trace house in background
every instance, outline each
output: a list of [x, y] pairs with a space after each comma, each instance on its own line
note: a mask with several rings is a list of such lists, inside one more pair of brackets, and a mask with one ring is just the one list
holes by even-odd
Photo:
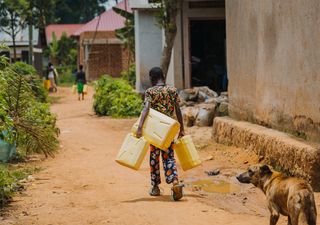
[[[183, 0], [182, 6], [177, 17], [178, 32], [175, 41], [167, 82], [179, 88], [188, 88], [200, 85], [210, 86], [214, 89], [219, 87], [219, 77], [223, 70], [228, 72], [229, 115], [233, 118], [250, 121], [270, 127], [302, 135], [308, 140], [320, 142], [320, 44], [319, 40], [320, 34], [320, 7], [319, 0], [299, 1], [257, 0]], [[154, 66], [159, 66], [164, 42], [163, 32], [159, 27], [155, 18], [155, 9], [148, 0], [130, 0], [130, 7], [134, 10], [135, 20], [137, 91], [141, 93], [149, 87], [148, 71]]]
[[[77, 38], [78, 44], [78, 64], [82, 64], [85, 68], [86, 74], [88, 80], [95, 80], [101, 77], [101, 75], [107, 74], [115, 77], [119, 77], [121, 72], [129, 68], [129, 51], [125, 48], [123, 43], [115, 35], [115, 30], [123, 27], [125, 19], [116, 13], [111, 8], [84, 25], [73, 33], [73, 37]], [[124, 1], [116, 5], [116, 7], [126, 10], [130, 10], [128, 6]]]
[[80, 29], [84, 24], [51, 24], [47, 26], [45, 30], [46, 36], [46, 41], [48, 45], [52, 43], [52, 34], [55, 33], [58, 42], [60, 39], [63, 33], [64, 33], [69, 37], [76, 31]]
[[[42, 75], [43, 65], [44, 65], [43, 60], [43, 49], [46, 45], [46, 41], [44, 35], [41, 35], [41, 31], [40, 33], [38, 28], [33, 28], [33, 57], [34, 65], [39, 75]], [[27, 63], [29, 63], [29, 32], [28, 27], [26, 27], [22, 29], [17, 33], [15, 42], [16, 46], [16, 51], [17, 61], [21, 61]], [[14, 62], [13, 44], [11, 36], [4, 32], [0, 32], [0, 43], [4, 44], [10, 48], [10, 51], [4, 51], [0, 52], [0, 54], [3, 54], [7, 56], [10, 60], [10, 62]]]
[[[53, 38], [53, 33], [55, 36], [57, 41], [59, 41], [64, 33], [67, 37], [71, 37], [74, 32], [82, 27], [85, 24], [51, 24], [47, 26], [46, 26], [45, 30], [46, 36], [46, 42], [48, 46], [52, 44]], [[54, 64], [58, 64], [57, 59], [51, 59], [49, 55], [49, 59], [48, 57], [44, 57], [45, 65], [48, 65], [49, 61]]]

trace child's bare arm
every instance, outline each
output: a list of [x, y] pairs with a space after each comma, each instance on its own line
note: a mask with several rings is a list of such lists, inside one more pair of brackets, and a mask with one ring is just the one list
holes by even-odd
[[141, 117], [138, 128], [136, 136], [138, 137], [136, 138], [140, 138], [142, 135], [142, 129], [147, 115], [148, 115], [150, 107], [150, 102], [146, 101], [144, 108], [142, 112]]
[[182, 115], [180, 108], [181, 107], [177, 104], [179, 103], [175, 103], [175, 108], [176, 114], [178, 121], [180, 124], [180, 130], [179, 137], [181, 137], [185, 135], [184, 131], [184, 127]]

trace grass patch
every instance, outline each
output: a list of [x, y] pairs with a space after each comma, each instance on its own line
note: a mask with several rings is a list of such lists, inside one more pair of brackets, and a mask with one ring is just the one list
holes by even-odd
[[23, 189], [23, 185], [18, 181], [20, 181], [27, 178], [30, 175], [40, 171], [41, 169], [37, 167], [14, 168], [10, 168], [9, 164], [5, 164], [1, 163], [0, 166], [0, 208], [1, 208], [8, 204], [16, 192], [17, 192]]

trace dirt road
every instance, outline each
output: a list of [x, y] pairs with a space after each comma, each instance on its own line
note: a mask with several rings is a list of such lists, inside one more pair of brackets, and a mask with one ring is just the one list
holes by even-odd
[[[189, 129], [188, 132], [192, 134], [198, 146], [202, 158], [207, 159], [202, 166], [188, 172], [179, 172], [187, 186], [183, 200], [178, 202], [170, 201], [170, 186], [162, 183], [163, 193], [162, 197], [152, 197], [148, 196], [149, 184], [149, 167], [146, 159], [141, 169], [137, 172], [120, 166], [113, 161], [124, 137], [129, 131], [135, 119], [123, 120], [96, 117], [91, 110], [92, 102], [91, 96], [82, 102], [77, 101], [75, 96], [70, 94], [68, 89], [61, 89], [58, 95], [63, 97], [60, 101], [52, 106], [52, 111], [58, 115], [58, 124], [61, 130], [61, 150], [54, 159], [48, 159], [38, 163], [44, 170], [34, 175], [35, 180], [25, 193], [16, 197], [5, 219], [0, 223], [7, 224], [27, 225], [31, 224], [44, 225], [53, 225], [90, 224], [101, 225], [105, 224], [124, 225], [128, 224], [149, 225], [205, 225], [209, 224], [222, 225], [255, 225], [268, 224], [268, 213], [262, 193], [250, 185], [240, 185], [233, 176], [251, 163], [257, 161], [256, 157], [243, 150], [215, 144], [210, 141], [210, 128]], [[203, 171], [218, 168], [222, 173], [214, 177], [208, 177]], [[205, 190], [206, 184], [212, 184], [213, 189]], [[281, 218], [281, 225], [286, 224], [286, 218]]]

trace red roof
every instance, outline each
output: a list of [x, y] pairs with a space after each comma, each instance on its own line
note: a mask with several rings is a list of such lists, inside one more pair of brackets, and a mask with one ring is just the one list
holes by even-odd
[[[112, 7], [111, 9], [108, 10], [104, 12], [99, 16], [95, 17], [95, 18], [84, 25], [72, 34], [74, 35], [72, 36], [78, 36], [82, 33], [88, 31], [113, 31], [115, 30], [123, 27], [125, 19], [121, 16], [113, 11]], [[116, 5], [115, 7], [123, 9], [126, 9], [131, 12], [131, 10], [128, 6], [126, 7], [125, 3], [128, 0], [124, 0]], [[99, 18], [100, 16], [100, 20], [99, 22]], [[98, 23], [98, 28], [97, 26]]]
[[81, 28], [85, 24], [50, 24], [52, 25], [48, 25], [45, 30], [46, 34], [47, 44], [51, 43], [52, 39], [52, 33], [54, 32], [57, 38], [59, 41], [64, 31], [66, 33], [68, 37], [72, 35], [75, 31]]

